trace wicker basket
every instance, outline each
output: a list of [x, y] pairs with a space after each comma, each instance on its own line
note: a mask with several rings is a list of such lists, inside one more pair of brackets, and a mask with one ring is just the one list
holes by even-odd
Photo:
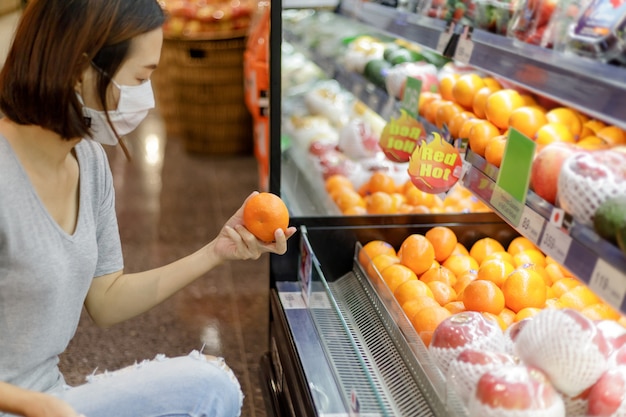
[[169, 135], [181, 137], [185, 142], [186, 149], [191, 152], [212, 153], [251, 153], [253, 144], [252, 121], [244, 100], [243, 55], [245, 48], [245, 37], [222, 37], [214, 39], [165, 39], [162, 52], [159, 70], [155, 72], [155, 92], [158, 108], [165, 121], [167, 131]]

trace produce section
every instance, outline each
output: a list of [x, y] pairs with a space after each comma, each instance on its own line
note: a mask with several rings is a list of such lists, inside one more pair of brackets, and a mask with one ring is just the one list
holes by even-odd
[[[326, 190], [326, 203], [348, 216], [344, 219], [302, 218], [303, 239], [319, 228], [329, 236], [312, 238], [313, 283], [309, 288], [298, 274], [304, 305], [312, 315], [326, 356], [331, 364], [338, 360], [326, 337], [312, 294], [326, 293], [326, 308], [334, 310], [355, 352], [353, 366], [364, 371], [379, 404], [359, 411], [376, 415], [527, 416], [574, 416], [623, 415], [622, 392], [607, 396], [606, 386], [624, 381], [621, 362], [626, 308], [626, 258], [624, 252], [626, 115], [624, 98], [626, 73], [619, 60], [583, 53], [582, 46], [548, 32], [585, 14], [586, 5], [565, 18], [559, 4], [547, 2], [441, 2], [385, 4], [343, 1], [337, 13], [289, 11], [283, 16], [285, 52], [301, 52], [299, 70], [287, 75], [287, 82], [314, 71], [317, 81], [333, 79], [333, 98], [348, 97], [348, 108], [366, 116], [370, 137], [406, 112], [415, 115], [427, 134], [417, 140], [419, 146], [431, 143], [434, 131], [459, 147], [463, 156], [462, 193], [478, 200], [505, 222], [494, 230], [474, 217], [431, 217], [439, 213], [466, 213], [473, 210], [409, 209], [406, 204], [407, 162], [380, 160], [365, 176], [357, 177], [358, 167], [326, 173], [314, 188]], [[397, 362], [391, 349], [386, 358], [377, 356], [380, 342], [358, 315], [369, 309], [352, 305], [343, 291], [355, 278], [366, 291], [373, 286], [371, 318], [380, 313], [386, 331], [404, 360]], [[453, 321], [487, 323], [482, 341], [463, 349], [451, 349], [444, 330]], [[403, 409], [404, 394], [376, 368], [392, 368], [396, 374], [412, 373], [418, 386], [414, 402], [427, 398], [430, 412]], [[520, 142], [533, 144], [518, 176], [527, 181], [521, 198], [505, 187], [501, 177], [510, 172], [513, 144]], [[363, 388], [350, 388], [339, 366], [334, 372], [343, 395], [346, 414], [354, 413], [354, 399]], [[401, 210], [368, 211], [373, 191], [387, 190], [384, 201]], [[406, 95], [409, 77], [422, 81], [419, 93]], [[346, 251], [345, 244], [357, 244], [352, 265], [346, 266]], [[337, 183], [351, 189], [353, 200], [338, 198]], [[319, 106], [335, 120], [342, 115], [328, 104]], [[523, 10], [528, 18], [531, 10], [537, 15], [530, 24], [519, 19]], [[490, 336], [499, 340], [497, 347], [482, 345]], [[294, 102], [283, 96], [283, 109], [292, 110]], [[286, 164], [295, 155], [290, 148], [284, 155]], [[474, 245], [489, 253], [471, 254]], [[431, 53], [440, 51], [453, 60], [437, 57]], [[472, 27], [467, 39], [459, 28]], [[511, 397], [495, 391], [505, 386]], [[431, 194], [433, 200], [451, 196]], [[444, 19], [459, 24], [454, 30]], [[370, 138], [356, 144], [379, 142]], [[317, 64], [310, 71], [304, 62]], [[377, 214], [370, 221], [365, 214]]]

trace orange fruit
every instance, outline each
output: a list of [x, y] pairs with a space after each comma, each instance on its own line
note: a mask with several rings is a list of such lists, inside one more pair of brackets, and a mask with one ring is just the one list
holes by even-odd
[[396, 192], [396, 186], [393, 178], [389, 175], [381, 171], [375, 171], [371, 176], [368, 182], [369, 182], [368, 188], [370, 193], [379, 192], [383, 192], [391, 194]]
[[393, 199], [390, 194], [380, 191], [373, 193], [365, 198], [366, 207], [368, 214], [394, 214], [395, 207]]
[[411, 280], [416, 280], [418, 279], [414, 272], [407, 267], [403, 265], [398, 263], [389, 266], [380, 272], [383, 279], [393, 294], [398, 287], [405, 282]]
[[435, 254], [433, 246], [424, 235], [416, 234], [412, 234], [406, 238], [401, 245], [400, 261], [404, 265], [410, 268], [415, 274], [420, 275], [429, 269], [435, 259]]
[[426, 307], [421, 309], [410, 318], [411, 323], [426, 346], [428, 347], [432, 338], [432, 334], [440, 323], [452, 315], [452, 313], [447, 309], [438, 305], [436, 306]]
[[535, 140], [538, 145], [546, 145], [550, 143], [556, 142], [560, 142], [575, 143], [575, 138], [574, 136], [565, 124], [553, 122], [554, 123], [547, 123], [537, 130], [536, 136]]
[[525, 307], [515, 314], [514, 321], [514, 322], [518, 322], [527, 318], [531, 318], [538, 314], [538, 313], [542, 311], [542, 308], [532, 307]]
[[503, 251], [498, 251], [500, 252], [494, 252], [488, 255], [483, 259], [483, 263], [484, 263], [489, 260], [495, 259], [505, 261], [511, 264], [514, 264], [513, 256], [507, 252]]
[[454, 101], [466, 109], [472, 109], [473, 100], [475, 95], [481, 88], [485, 87], [485, 84], [483, 80], [479, 75], [473, 73], [469, 73], [460, 76], [453, 85], [452, 94]]
[[578, 112], [572, 109], [564, 107], [558, 107], [551, 110], [546, 113], [546, 117], [549, 123], [560, 123], [566, 126], [575, 138], [579, 136], [581, 132], [582, 128], [582, 121], [580, 117]]
[[281, 229], [286, 232], [289, 224], [289, 212], [285, 204], [279, 196], [268, 192], [260, 192], [246, 200], [243, 211], [243, 223], [246, 228], [261, 241], [268, 242], [275, 241], [274, 234], [277, 229]]
[[561, 272], [565, 277], [574, 277], [574, 275], [566, 268], [561, 265], [555, 260], [551, 257], [547, 255], [546, 256], [545, 260], [547, 265], [553, 264], [557, 266]]
[[359, 205], [355, 206], [349, 207], [342, 211], [342, 215], [343, 214], [347, 216], [355, 216], [367, 214], [367, 212], [366, 208]]
[[435, 259], [440, 263], [449, 257], [455, 248], [457, 243], [458, 243], [456, 235], [452, 229], [444, 226], [437, 226], [432, 228], [425, 233], [425, 237], [431, 242], [435, 251]]
[[478, 270], [477, 279], [488, 280], [500, 287], [503, 283], [506, 278], [512, 273], [515, 268], [512, 264], [506, 261], [494, 259], [483, 261]]
[[477, 271], [479, 267], [478, 262], [472, 257], [468, 255], [455, 254], [450, 256], [443, 262], [442, 266], [448, 269], [454, 273], [458, 277], [472, 270]]
[[424, 113], [423, 117], [430, 123], [435, 124], [436, 120], [436, 115], [439, 108], [440, 107], [450, 102], [449, 100], [441, 99], [435, 99], [430, 102], [426, 105], [424, 109]]
[[531, 264], [536, 265], [542, 267], [546, 267], [545, 258], [544, 254], [540, 251], [536, 249], [526, 249], [514, 255], [514, 263], [516, 267], [519, 267], [526, 264]]
[[492, 123], [486, 120], [481, 120], [473, 124], [469, 131], [468, 140], [469, 138], [469, 146], [471, 150], [479, 155], [484, 156], [487, 145], [491, 140], [500, 135], [499, 129]]
[[477, 279], [469, 283], [463, 291], [463, 302], [467, 310], [492, 313], [496, 315], [500, 313], [505, 306], [505, 298], [503, 292], [494, 282], [490, 281]]
[[548, 123], [548, 120], [545, 113], [539, 108], [531, 106], [525, 106], [514, 110], [511, 114], [508, 122], [509, 128], [515, 128], [530, 139], [534, 139], [539, 128]]
[[350, 189], [354, 189], [353, 185], [349, 178], [343, 175], [335, 174], [328, 177], [325, 181], [325, 188], [329, 194], [335, 189], [339, 188], [346, 187]]
[[495, 137], [487, 143], [485, 148], [484, 155], [485, 159], [491, 164], [499, 168], [501, 165], [503, 157], [507, 142], [507, 135], [500, 135]]
[[507, 327], [511, 325], [514, 322], [516, 314], [511, 310], [505, 307], [499, 315], [499, 316], [507, 326]]
[[421, 295], [423, 296], [418, 296], [408, 301], [401, 304], [401, 307], [409, 319], [422, 309], [427, 307], [440, 306], [437, 302], [433, 297], [426, 295]]
[[554, 293], [554, 296], [558, 298], [570, 290], [578, 286], [582, 285], [581, 282], [574, 278], [570, 277], [565, 277], [554, 282], [551, 287]]
[[[550, 287], [553, 283], [553, 282], [549, 275], [543, 266], [531, 263], [527, 263], [518, 267], [518, 268], [529, 269], [534, 271], [538, 273], [544, 280], [544, 282], [547, 287], [547, 291], [551, 292], [552, 291]], [[547, 296], [548, 298], [548, 294], [547, 292]]]
[[555, 283], [558, 280], [565, 278], [560, 268], [555, 264], [546, 264], [545, 268], [544, 269], [549, 278], [552, 283], [551, 285]]
[[500, 252], [505, 250], [501, 243], [494, 239], [489, 237], [484, 238], [480, 239], [473, 244], [470, 249], [470, 256], [475, 259], [479, 266], [487, 256], [495, 252]]
[[538, 249], [534, 243], [527, 238], [522, 236], [518, 236], [511, 241], [507, 247], [507, 252], [512, 255], [515, 255], [520, 252], [529, 249]]
[[358, 257], [359, 263], [363, 266], [367, 266], [373, 259], [379, 255], [383, 254], [395, 257], [397, 256], [396, 251], [393, 246], [389, 243], [385, 241], [381, 240], [372, 240], [362, 246], [361, 250], [359, 252]]
[[441, 97], [438, 93], [428, 92], [422, 92], [420, 95], [419, 99], [418, 108], [418, 114], [422, 116], [424, 115], [425, 110], [430, 103], [431, 102], [436, 99], [441, 99]]
[[560, 296], [559, 299], [560, 304], [565, 308], [571, 308], [580, 311], [589, 306], [601, 302], [600, 298], [585, 285], [580, 285], [571, 289]]
[[593, 321], [608, 320], [618, 320], [621, 315], [619, 312], [609, 305], [603, 302], [592, 304], [584, 308], [581, 312], [581, 314]]
[[438, 266], [440, 267], [431, 268], [426, 271], [419, 277], [420, 281], [427, 283], [427, 284], [433, 281], [437, 281], [446, 283], [448, 285], [453, 286], [456, 282], [457, 279], [455, 274], [447, 268], [443, 266]]
[[415, 206], [421, 206], [432, 207], [435, 203], [435, 195], [420, 190], [414, 186], [408, 189], [405, 193], [407, 204]]
[[465, 273], [458, 277], [456, 282], [453, 287], [457, 293], [457, 299], [460, 299], [464, 289], [466, 288], [468, 284], [477, 279], [477, 272], [473, 271]]
[[604, 123], [598, 120], [589, 120], [584, 122], [580, 134], [580, 138], [584, 138], [590, 136], [594, 136], [598, 131], [606, 126]]
[[444, 124], [448, 126], [453, 116], [459, 113], [463, 112], [463, 108], [456, 103], [452, 102], [448, 102], [440, 106], [439, 106], [435, 115], [435, 125], [440, 129], [442, 129]]
[[596, 136], [592, 135], [591, 136], [587, 136], [580, 140], [576, 142], [576, 146], [583, 149], [590, 150], [595, 150], [606, 149], [610, 147], [610, 145], [600, 138]]
[[454, 100], [453, 91], [454, 86], [456, 82], [460, 77], [459, 74], [453, 73], [447, 73], [442, 76], [439, 81], [439, 91], [442, 99], [451, 101]]
[[495, 322], [499, 327], [503, 332], [507, 329], [508, 325], [504, 320], [498, 313], [498, 315], [488, 312], [482, 312], [482, 315], [489, 320], [491, 320]]
[[434, 294], [427, 284], [421, 281], [417, 280], [409, 280], [399, 285], [394, 292], [394, 295], [398, 303], [402, 306], [407, 302], [422, 296], [426, 296], [434, 298]]
[[501, 84], [495, 79], [491, 77], [484, 77], [483, 80], [484, 84], [488, 87], [492, 88], [494, 91], [502, 88]]
[[527, 269], [517, 269], [507, 277], [502, 285], [502, 291], [504, 295], [506, 307], [517, 313], [524, 308], [529, 307], [533, 307], [540, 308], [544, 307], [546, 299], [546, 286], [542, 277], [534, 271]]
[[621, 129], [616, 126], [608, 126], [603, 128], [602, 128], [596, 132], [596, 136], [603, 140], [611, 146], [620, 145], [626, 144], [626, 133]]
[[455, 247], [452, 252], [451, 255], [456, 254], [466, 255], [469, 256], [469, 252], [465, 246], [461, 243], [460, 242], [456, 244]]
[[473, 113], [479, 118], [484, 119], [486, 118], [485, 109], [488, 97], [500, 88], [493, 88], [489, 86], [485, 86], [476, 92], [473, 98], [472, 109]]
[[366, 270], [369, 276], [374, 276], [378, 273], [380, 273], [386, 268], [391, 265], [396, 264], [400, 262], [399, 257], [389, 254], [384, 253], [377, 255], [372, 259], [370, 264], [367, 264]]
[[524, 99], [522, 97], [518, 92], [512, 89], [504, 89], [494, 92], [488, 96], [485, 108], [485, 114], [487, 119], [496, 126], [501, 129], [504, 129], [508, 127], [509, 118], [514, 110], [525, 105]]
[[428, 288], [432, 291], [434, 298], [441, 306], [443, 306], [451, 302], [456, 301], [457, 295], [456, 291], [449, 285], [444, 282], [440, 281], [432, 281], [427, 284]]
[[462, 301], [453, 301], [444, 305], [444, 308], [448, 309], [452, 314], [456, 314], [461, 312], [466, 311], [465, 307]]
[[458, 138], [465, 139], [469, 138], [469, 135], [471, 128], [476, 124], [483, 120], [482, 119], [476, 118], [469, 118], [463, 122], [460, 129], [459, 130]]
[[448, 125], [448, 129], [452, 138], [458, 138], [459, 133], [462, 126], [465, 121], [477, 117], [473, 113], [465, 111], [457, 113], [452, 116]]
[[335, 203], [342, 212], [350, 209], [356, 207], [366, 207], [366, 202], [361, 195], [357, 192], [352, 190], [347, 189], [343, 189], [332, 197]]

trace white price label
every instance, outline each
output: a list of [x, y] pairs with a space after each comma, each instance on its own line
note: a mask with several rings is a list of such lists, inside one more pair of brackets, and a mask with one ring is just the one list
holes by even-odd
[[454, 57], [458, 61], [466, 64], [470, 62], [471, 56], [473, 51], [474, 43], [469, 39], [464, 38], [460, 38], [457, 44]]
[[301, 292], [279, 292], [279, 297], [283, 306], [284, 310], [293, 309], [302, 309], [307, 308]]
[[608, 303], [614, 307], [619, 309], [626, 294], [626, 275], [602, 259], [598, 259], [590, 279], [589, 288]]
[[539, 246], [542, 251], [553, 258], [557, 262], [563, 265], [567, 256], [572, 240], [569, 236], [548, 222], [545, 226], [544, 232]]
[[452, 32], [442, 32], [439, 37], [436, 48], [436, 52], [443, 53], [446, 47], [449, 43], [452, 36]]
[[522, 213], [521, 219], [518, 226], [518, 231], [525, 236], [535, 244], [538, 244], [540, 236], [545, 224], [546, 224], [546, 220], [540, 215], [527, 206], [525, 206]]

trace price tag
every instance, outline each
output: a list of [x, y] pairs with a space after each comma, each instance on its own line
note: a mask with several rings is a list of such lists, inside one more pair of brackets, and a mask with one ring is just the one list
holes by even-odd
[[619, 309], [626, 294], [626, 278], [623, 273], [602, 259], [598, 259], [590, 279], [589, 288], [608, 303], [614, 307]]
[[403, 96], [401, 104], [402, 108], [406, 110], [408, 114], [417, 119], [418, 113], [419, 100], [422, 86], [422, 81], [418, 79], [411, 77], [407, 77]]
[[546, 220], [540, 215], [527, 206], [524, 207], [518, 228], [521, 234], [525, 236], [535, 244], [538, 244], [540, 236], [545, 224], [546, 224]]
[[455, 52], [454, 58], [458, 61], [465, 64], [469, 63], [472, 55], [474, 44], [472, 40], [464, 38], [460, 38], [457, 45]]
[[283, 306], [284, 310], [293, 309], [303, 309], [307, 307], [302, 296], [302, 292], [279, 292], [279, 297]]
[[569, 236], [551, 224], [546, 222], [542, 238], [539, 246], [542, 251], [553, 258], [557, 262], [563, 265], [567, 256], [572, 240]]
[[439, 37], [436, 47], [436, 51], [440, 53], [441, 55], [444, 52], [452, 37], [452, 31], [445, 31], [447, 32], [442, 32]]

